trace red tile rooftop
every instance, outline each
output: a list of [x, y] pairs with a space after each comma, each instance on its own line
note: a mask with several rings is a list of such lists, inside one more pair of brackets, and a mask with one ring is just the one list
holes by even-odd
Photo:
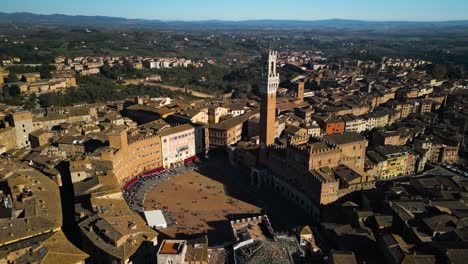
[[182, 243], [176, 242], [171, 242], [165, 241], [161, 248], [160, 253], [161, 254], [178, 254], [182, 251], [183, 245]]

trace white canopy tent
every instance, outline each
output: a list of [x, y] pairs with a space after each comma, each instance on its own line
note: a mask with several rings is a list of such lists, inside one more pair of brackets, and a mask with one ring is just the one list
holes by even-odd
[[156, 228], [167, 228], [167, 223], [161, 210], [151, 210], [149, 211], [145, 211], [144, 214], [149, 227]]

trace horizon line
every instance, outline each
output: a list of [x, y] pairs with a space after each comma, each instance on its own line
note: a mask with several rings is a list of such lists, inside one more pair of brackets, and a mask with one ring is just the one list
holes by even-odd
[[97, 15], [81, 14], [50, 13], [47, 14], [41, 13], [24, 12], [19, 11], [17, 12], [0, 12], [2, 14], [28, 14], [44, 16], [51, 16], [56, 15], [76, 17], [80, 16], [87, 17], [98, 17], [115, 18], [131, 20], [159, 21], [166, 22], [206, 22], [210, 21], [231, 22], [261, 21], [287, 21], [310, 22], [326, 21], [333, 20], [352, 21], [381, 23], [390, 22], [401, 22], [424, 23], [434, 23], [455, 22], [459, 22], [468, 21], [468, 18], [464, 19], [440, 20], [371, 20], [352, 18], [334, 18], [310, 19], [297, 19], [275, 18], [246, 19], [234, 20], [214, 18], [206, 19], [195, 19], [193, 20], [175, 19], [145, 18], [133, 17], [113, 16], [96, 14]]

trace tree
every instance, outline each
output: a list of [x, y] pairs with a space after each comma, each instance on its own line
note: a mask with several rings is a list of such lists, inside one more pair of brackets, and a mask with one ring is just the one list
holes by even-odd
[[20, 96], [21, 92], [20, 88], [16, 85], [11, 85], [9, 86], [8, 87], [8, 92], [11, 97], [16, 97]]
[[21, 92], [19, 87], [16, 85], [5, 85], [2, 90], [1, 96], [2, 102], [11, 105], [21, 105], [23, 101], [23, 97], [21, 96]]
[[59, 106], [64, 106], [76, 103], [85, 102], [93, 103], [98, 102], [104, 102], [108, 100], [120, 100], [137, 95], [148, 95], [152, 97], [177, 97], [179, 93], [157, 86], [134, 85], [124, 86], [115, 83], [111, 80], [99, 75], [93, 76], [82, 76], [77, 79], [78, 87], [68, 89], [66, 94], [58, 93], [53, 93], [41, 94], [39, 98], [40, 104], [45, 107], [54, 105]]
[[35, 107], [36, 103], [37, 97], [35, 93], [34, 93], [30, 95], [25, 102], [23, 108], [28, 109], [33, 109]]
[[449, 79], [456, 79], [454, 80], [462, 79], [465, 75], [465, 69], [464, 65], [460, 65], [454, 66], [453, 65], [448, 68], [448, 72], [447, 75]]
[[16, 74], [12, 72], [11, 71], [5, 80], [6, 83], [11, 83], [18, 82], [19, 80]]
[[107, 78], [110, 78], [112, 71], [111, 72], [111, 68], [106, 62], [104, 65], [100, 67], [100, 73]]
[[43, 65], [36, 67], [36, 70], [40, 73], [41, 79], [50, 79], [52, 78], [51, 73], [51, 71], [55, 70], [55, 66], [52, 66], [47, 64], [43, 64]]
[[446, 65], [436, 64], [437, 65], [433, 65], [431, 72], [432, 76], [438, 80], [441, 80], [446, 78], [447, 76], [448, 70]]
[[51, 71], [56, 70], [55, 66], [54, 66], [47, 64], [43, 64], [35, 67], [29, 66], [16, 65], [9, 67], [9, 71], [12, 73], [19, 74], [26, 73], [39, 72], [41, 76], [42, 79], [49, 79], [53, 76], [51, 76]]

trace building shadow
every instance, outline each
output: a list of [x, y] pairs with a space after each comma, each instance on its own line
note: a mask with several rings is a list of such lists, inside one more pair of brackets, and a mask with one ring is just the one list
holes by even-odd
[[206, 222], [208, 228], [200, 233], [192, 234], [187, 234], [180, 232], [175, 234], [169, 235], [167, 232], [166, 234], [164, 229], [157, 230], [158, 234], [158, 240], [161, 241], [167, 239], [176, 239], [192, 240], [207, 236], [208, 238], [208, 246], [212, 248], [223, 248], [230, 245], [234, 242], [234, 237], [231, 225], [231, 221], [260, 216], [260, 214], [228, 214], [223, 217], [227, 220], [210, 221]]
[[250, 184], [250, 176], [236, 168], [230, 165], [226, 155], [216, 153], [207, 160], [201, 163], [197, 170], [201, 174], [211, 179], [223, 184], [226, 195], [255, 206], [261, 209], [258, 213], [268, 215], [275, 230], [286, 231], [296, 226], [313, 225], [312, 217], [307, 214], [299, 207], [277, 193], [271, 188], [267, 186], [260, 189]]

